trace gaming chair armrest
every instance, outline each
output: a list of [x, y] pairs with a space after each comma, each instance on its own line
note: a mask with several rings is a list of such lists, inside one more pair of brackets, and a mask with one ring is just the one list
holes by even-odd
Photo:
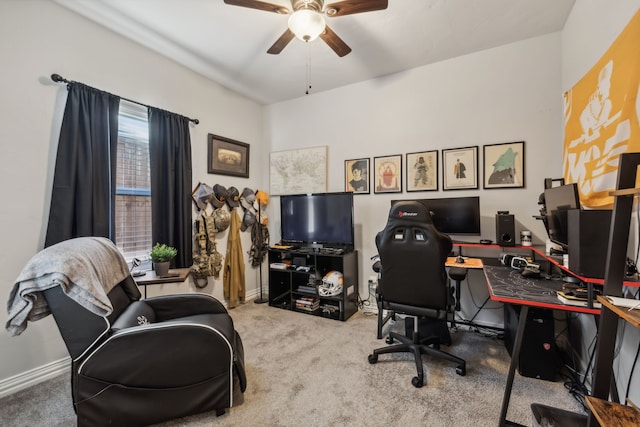
[[216, 299], [208, 295], [202, 294], [179, 294], [175, 295], [169, 295], [153, 297], [143, 300], [152, 307], [156, 315], [157, 321], [164, 321], [181, 317], [202, 314], [217, 314], [228, 313], [226, 309], [222, 303]]

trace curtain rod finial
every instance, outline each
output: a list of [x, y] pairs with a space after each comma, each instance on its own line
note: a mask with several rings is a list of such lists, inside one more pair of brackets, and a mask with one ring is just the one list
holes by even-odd
[[51, 77], [51, 79], [55, 82], [59, 83], [64, 82], [66, 82], [66, 79], [65, 79], [61, 76], [58, 74], [52, 74]]
[[199, 123], [199, 119], [194, 119], [192, 120], [194, 124], [198, 125]]

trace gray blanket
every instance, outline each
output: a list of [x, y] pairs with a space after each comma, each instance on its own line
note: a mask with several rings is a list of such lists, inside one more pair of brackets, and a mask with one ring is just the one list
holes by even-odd
[[129, 275], [128, 265], [115, 245], [109, 239], [94, 237], [82, 237], [64, 241], [43, 250], [31, 258], [14, 283], [8, 302], [8, 318], [5, 329], [13, 336], [18, 335], [26, 329], [28, 321], [36, 321], [51, 313], [41, 291], [57, 286], [61, 286], [65, 294], [93, 313], [102, 316], [107, 316], [112, 312], [113, 308], [107, 296], [110, 290]]

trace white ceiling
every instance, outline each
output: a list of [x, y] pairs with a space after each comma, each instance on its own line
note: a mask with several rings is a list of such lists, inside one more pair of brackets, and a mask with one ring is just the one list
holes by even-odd
[[[221, 0], [54, 0], [60, 4], [158, 52], [215, 81], [260, 103], [267, 104], [305, 96], [308, 69], [313, 93], [379, 77], [470, 53], [562, 30], [575, 0], [390, 0], [387, 10], [330, 18], [326, 22], [352, 49], [352, 53], [340, 58], [320, 39], [307, 44], [295, 38], [278, 56], [265, 53], [286, 29], [288, 16], [224, 4]], [[290, 0], [271, 0], [268, 2], [290, 7]], [[327, 5], [341, 0], [326, 0]]]

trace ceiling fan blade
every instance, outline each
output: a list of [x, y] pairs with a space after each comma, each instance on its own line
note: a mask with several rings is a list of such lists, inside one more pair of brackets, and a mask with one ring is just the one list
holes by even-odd
[[339, 57], [343, 57], [351, 52], [351, 48], [327, 25], [324, 32], [319, 36]]
[[388, 6], [388, 0], [345, 0], [325, 5], [325, 13], [330, 17], [347, 15], [368, 12], [386, 9]]
[[243, 7], [256, 9], [264, 11], [277, 13], [280, 14], [287, 14], [290, 12], [287, 8], [280, 5], [254, 0], [224, 0], [225, 4], [238, 6]]
[[273, 45], [268, 49], [267, 53], [272, 54], [279, 54], [288, 44], [295, 36], [294, 33], [287, 29]]

